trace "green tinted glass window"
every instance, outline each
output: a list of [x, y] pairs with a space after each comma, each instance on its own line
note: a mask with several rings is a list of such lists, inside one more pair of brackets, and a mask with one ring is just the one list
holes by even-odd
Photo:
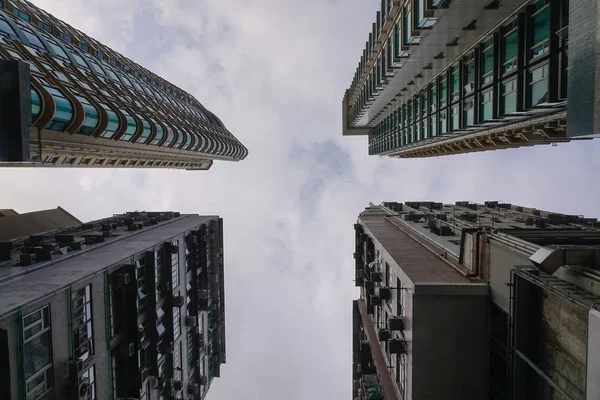
[[82, 104], [84, 109], [85, 117], [82, 125], [76, 133], [87, 135], [91, 135], [98, 125], [99, 121], [99, 115], [97, 110], [84, 98], [80, 96], [75, 96]]
[[530, 84], [531, 98], [529, 104], [530, 106], [534, 106], [538, 104], [548, 102], [548, 65], [545, 65], [530, 72]]
[[120, 125], [119, 119], [115, 111], [111, 109], [105, 104], [101, 104], [106, 111], [107, 112], [108, 120], [107, 126], [101, 136], [107, 138], [112, 138], [119, 129]]
[[150, 123], [142, 119], [142, 127], [143, 127], [141, 135], [136, 141], [136, 143], [143, 143], [147, 141], [151, 134], [151, 128]]
[[540, 11], [532, 17], [531, 41], [532, 45], [530, 56], [533, 58], [549, 52], [550, 20], [550, 7], [546, 7]]
[[66, 60], [68, 60], [67, 54], [65, 52], [59, 45], [51, 41], [48, 42], [53, 51], [55, 52], [57, 56]]
[[164, 136], [164, 132], [162, 126], [158, 124], [155, 122], [156, 129], [156, 133], [155, 137], [151, 143], [152, 145], [156, 145], [162, 140]]
[[41, 109], [41, 100], [39, 95], [37, 91], [33, 89], [31, 89], [31, 105], [32, 119], [36, 119], [40, 113]]
[[184, 140], [184, 138], [185, 134], [180, 130], [178, 129], [176, 130], [177, 134], [177, 139], [174, 147], [179, 148], [183, 142]]
[[492, 89], [482, 93], [481, 98], [481, 121], [487, 121], [493, 119], [493, 93]]
[[517, 83], [516, 79], [510, 81], [503, 84], [502, 88], [503, 104], [502, 106], [503, 110], [503, 114], [508, 114], [517, 111]]
[[46, 129], [57, 130], [61, 131], [65, 130], [70, 123], [73, 117], [73, 109], [72, 105], [68, 99], [57, 89], [52, 87], [45, 87], [45, 89], [49, 91], [53, 98], [56, 104], [55, 112], [52, 120], [46, 125]]
[[137, 123], [135, 119], [124, 111], [122, 110], [121, 110], [125, 115], [127, 126], [127, 127], [124, 134], [120, 139], [120, 140], [125, 141], [130, 141], [135, 134], [137, 130]]
[[504, 43], [503, 66], [503, 72], [508, 72], [512, 71], [517, 68], [518, 45], [518, 32], [516, 30], [509, 34], [504, 37]]
[[165, 142], [164, 142], [162, 146], [165, 147], [166, 147], [170, 146], [173, 142], [174, 138], [174, 134], [172, 129], [171, 127], [167, 127], [167, 138]]

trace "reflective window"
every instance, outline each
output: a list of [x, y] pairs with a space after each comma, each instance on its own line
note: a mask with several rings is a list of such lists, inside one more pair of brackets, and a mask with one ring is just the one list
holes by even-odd
[[0, 34], [6, 35], [8, 36], [12, 39], [17, 39], [17, 36], [15, 32], [12, 28], [4, 19], [0, 18]]
[[157, 145], [162, 139], [164, 135], [164, 132], [162, 126], [156, 123], [157, 122], [153, 120], [154, 124], [155, 122], [156, 130], [156, 135], [152, 142], [150, 143], [153, 145]]
[[95, 72], [102, 75], [106, 75], [104, 71], [97, 62], [88, 57], [88, 62], [92, 68]]
[[470, 126], [474, 124], [474, 104], [473, 97], [469, 98], [471, 99], [465, 100], [464, 104], [463, 113], [463, 117], [464, 119], [463, 124], [465, 127]]
[[167, 138], [165, 142], [164, 142], [162, 146], [165, 147], [167, 147], [171, 145], [174, 139], [174, 134], [172, 128], [167, 126]]
[[75, 96], [82, 104], [84, 109], [85, 117], [82, 125], [76, 133], [87, 135], [91, 135], [94, 130], [98, 127], [99, 121], [99, 115], [97, 109], [90, 104], [88, 100], [83, 97], [79, 96]]
[[184, 132], [183, 134], [181, 130], [176, 130], [177, 134], [177, 140], [174, 146], [175, 148], [179, 148], [183, 142], [184, 140]]
[[118, 129], [119, 131], [120, 124], [118, 116], [114, 110], [113, 110], [105, 104], [100, 105], [106, 110], [108, 117], [108, 123], [104, 131], [101, 135], [101, 137], [112, 138]]
[[119, 82], [119, 80], [116, 74], [109, 68], [105, 68], [106, 71], [109, 77], [118, 82]]
[[503, 73], [511, 72], [517, 68], [518, 48], [518, 32], [515, 20], [510, 26], [511, 31], [504, 36], [504, 53], [502, 58], [503, 68]]
[[27, 399], [37, 399], [42, 397], [53, 387], [53, 377], [51, 351], [50, 311], [48, 306], [25, 316], [22, 320], [24, 345], [23, 346], [23, 367], [26, 387]]
[[508, 114], [517, 111], [517, 80], [515, 79], [505, 83], [502, 85], [503, 107], [503, 113]]
[[52, 41], [48, 41], [48, 43], [52, 49], [56, 54], [58, 57], [68, 60], [68, 57], [64, 50], [56, 43]]
[[90, 68], [89, 67], [85, 61], [76, 51], [72, 51], [71, 54], [75, 60], [78, 65], [86, 68]]
[[481, 121], [487, 121], [493, 119], [493, 90], [489, 90], [481, 93]]
[[71, 36], [63, 32], [60, 32], [60, 37], [61, 39], [66, 41], [70, 43], [72, 43], [73, 40]]
[[150, 124], [146, 121], [142, 119], [142, 123], [143, 129], [141, 135], [136, 141], [136, 143], [143, 143], [147, 141], [151, 134], [151, 128]]
[[28, 30], [22, 30], [22, 31], [31, 45], [40, 49], [46, 52], [46, 48], [37, 36]]
[[533, 58], [545, 54], [549, 51], [550, 23], [550, 13], [549, 0], [539, 0], [534, 4], [535, 13], [532, 18], [531, 29], [531, 42], [532, 44], [530, 57]]
[[184, 144], [183, 149], [188, 149], [192, 143], [193, 142], [192, 135], [188, 133], [187, 135], [186, 133], [186, 139]]
[[52, 96], [56, 104], [56, 110], [53, 119], [46, 125], [45, 129], [64, 131], [71, 121], [73, 116], [73, 107], [70, 101], [57, 89], [53, 87], [49, 87], [45, 86], [45, 88]]
[[79, 48], [80, 48], [86, 52], [89, 52], [89, 46], [87, 44], [83, 43], [80, 42], [79, 44]]
[[127, 126], [126, 130], [124, 134], [120, 139], [120, 140], [125, 141], [130, 141], [135, 134], [137, 130], [137, 124], [136, 120], [125, 111], [124, 110], [120, 110], [125, 116], [127, 122]]
[[481, 83], [485, 84], [491, 82], [493, 78], [494, 55], [493, 38], [489, 38], [483, 45], [484, 49], [482, 53], [482, 72]]
[[39, 20], [38, 22], [38, 26], [43, 30], [47, 32], [51, 33], [53, 32], [52, 27], [51, 25], [43, 21]]
[[548, 64], [531, 71], [529, 75], [529, 82], [531, 91], [530, 96], [529, 106], [535, 106], [535, 105], [548, 102]]
[[32, 119], [35, 120], [38, 116], [40, 114], [41, 108], [41, 99], [37, 91], [33, 89], [31, 89], [31, 105]]
[[27, 13], [15, 7], [13, 11], [14, 15], [23, 20], [27, 22], [30, 22], [30, 15]]

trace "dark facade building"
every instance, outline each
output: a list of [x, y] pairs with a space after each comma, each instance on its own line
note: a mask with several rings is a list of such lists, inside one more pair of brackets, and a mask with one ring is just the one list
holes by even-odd
[[25, 0], [0, 0], [0, 166], [171, 168], [205, 170], [211, 167], [213, 160], [239, 161], [245, 158], [249, 151], [225, 128], [222, 121], [189, 94], [76, 29], [68, 25]]
[[[113, 399], [204, 399], [213, 379], [220, 376], [220, 365], [226, 362], [223, 265], [223, 220], [216, 216], [181, 215], [176, 212], [130, 212], [83, 224], [78, 221], [66, 228], [61, 222], [53, 231], [46, 222], [42, 232], [0, 242], [0, 394], [0, 398], [16, 400], [53, 399]], [[0, 216], [0, 227], [6, 232], [10, 225], [2, 225]], [[39, 216], [46, 221], [48, 217], [46, 210]], [[28, 218], [34, 220], [36, 213], [30, 213]]]
[[597, 219], [555, 213], [497, 202], [481, 204], [458, 202], [452, 205], [432, 202], [408, 202], [371, 205], [361, 213], [355, 226], [355, 281], [360, 290], [360, 298], [353, 303], [353, 399], [386, 400], [459, 399], [528, 400], [588, 400], [600, 398], [600, 254], [600, 224]]
[[350, 87], [344, 94], [342, 113], [344, 135], [368, 135], [369, 154], [403, 158], [436, 156], [560, 142], [597, 137], [600, 132], [600, 113], [597, 87], [600, 74], [598, 27], [600, 18], [598, 1], [592, 0], [381, 0], [381, 5]]

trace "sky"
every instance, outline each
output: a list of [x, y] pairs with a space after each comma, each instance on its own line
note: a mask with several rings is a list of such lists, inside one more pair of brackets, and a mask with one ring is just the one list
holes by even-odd
[[217, 214], [224, 218], [227, 364], [223, 366], [208, 395], [209, 400], [351, 399], [352, 302], [359, 294], [353, 283], [353, 226], [359, 213], [371, 202], [394, 201], [501, 201], [565, 213], [600, 217], [600, 140], [423, 159], [396, 159], [368, 156], [366, 137], [341, 137], [341, 103], [344, 91], [349, 86], [380, 2], [372, 0], [128, 0], [33, 0], [35, 4], [189, 92], [222, 120], [228, 129], [250, 150], [244, 162], [215, 162], [210, 171], [22, 168], [0, 170], [0, 188], [0, 207], [25, 212], [62, 206], [83, 221], [132, 210], [174, 210], [186, 213]]

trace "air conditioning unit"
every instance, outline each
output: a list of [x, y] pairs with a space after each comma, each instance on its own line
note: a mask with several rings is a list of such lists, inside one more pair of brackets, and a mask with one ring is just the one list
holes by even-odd
[[131, 357], [134, 355], [135, 351], [135, 347], [134, 343], [130, 343], [126, 344], [122, 344], [120, 348], [120, 355], [126, 357]]
[[381, 300], [391, 300], [392, 296], [391, 291], [389, 288], [383, 288], [383, 287], [379, 289], [379, 296]]
[[71, 360], [66, 363], [68, 364], [69, 380], [74, 383], [79, 381], [78, 377], [79, 373], [82, 369], [83, 363], [81, 360]]
[[390, 330], [395, 331], [404, 331], [405, 329], [405, 322], [403, 317], [395, 316], [394, 316], [389, 319], [389, 326]]
[[199, 394], [199, 385], [195, 383], [191, 383], [187, 385], [187, 388], [188, 394], [197, 395]]
[[183, 296], [177, 295], [178, 296], [173, 296], [172, 301], [173, 308], [174, 307], [183, 307], [184, 303], [185, 305], [185, 300]]
[[170, 248], [171, 253], [173, 254], [177, 254], [179, 250], [179, 247], [176, 245], [171, 245]]
[[200, 385], [204, 385], [203, 386], [207, 385], [208, 381], [208, 378], [205, 376], [201, 376], [199, 381]]
[[79, 384], [78, 389], [78, 398], [81, 400], [86, 400], [88, 399], [89, 387], [89, 383], [87, 378], [83, 378]]
[[390, 336], [390, 331], [386, 329], [380, 329], [378, 332], [378, 337], [379, 341], [385, 341], [389, 340]]
[[197, 317], [195, 316], [186, 316], [185, 321], [186, 326], [189, 327], [196, 327], [197, 325]]
[[116, 277], [117, 286], [123, 286], [128, 284], [131, 282], [131, 278], [129, 274], [127, 273], [118, 273]]
[[397, 339], [392, 339], [388, 341], [388, 347], [390, 354], [406, 354], [407, 350], [406, 341]]
[[173, 382], [173, 388], [177, 391], [181, 391], [183, 388], [183, 382], [177, 380]]

